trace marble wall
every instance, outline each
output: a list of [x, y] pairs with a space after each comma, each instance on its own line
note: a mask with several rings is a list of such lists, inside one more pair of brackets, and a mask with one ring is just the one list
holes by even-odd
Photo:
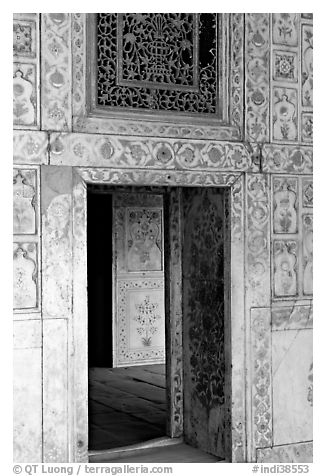
[[[230, 32], [234, 48], [231, 64], [230, 99], [231, 109], [230, 128], [182, 127], [156, 123], [143, 125], [120, 119], [116, 122], [87, 117], [85, 86], [87, 72], [85, 14], [13, 14], [14, 162], [13, 190], [14, 204], [14, 378], [15, 392], [14, 409], [14, 461], [61, 462], [87, 459], [87, 446], [83, 436], [88, 423], [83, 409], [84, 388], [77, 381], [78, 395], [72, 392], [75, 372], [86, 380], [85, 358], [75, 363], [73, 357], [85, 335], [85, 327], [75, 328], [75, 318], [85, 306], [84, 298], [76, 303], [72, 294], [83, 287], [80, 262], [73, 268], [73, 233], [81, 233], [85, 218], [78, 196], [84, 192], [82, 182], [74, 189], [74, 171], [79, 167], [93, 167], [86, 173], [90, 179], [102, 181], [109, 175], [114, 183], [136, 176], [144, 183], [149, 175], [156, 185], [173, 178], [178, 185], [207, 185], [228, 186], [238, 180], [245, 188], [233, 186], [234, 230], [243, 228], [245, 232], [239, 243], [244, 261], [245, 297], [231, 283], [232, 295], [238, 302], [244, 324], [235, 323], [243, 340], [237, 340], [237, 348], [244, 348], [247, 383], [234, 373], [233, 378], [242, 383], [232, 397], [238, 408], [247, 407], [247, 421], [240, 419], [232, 421], [233, 461], [288, 462], [309, 462], [312, 457], [312, 244], [313, 218], [312, 141], [313, 124], [312, 16], [308, 14], [231, 14]], [[234, 120], [242, 106], [245, 112], [244, 123]], [[240, 95], [243, 83], [245, 95]]]

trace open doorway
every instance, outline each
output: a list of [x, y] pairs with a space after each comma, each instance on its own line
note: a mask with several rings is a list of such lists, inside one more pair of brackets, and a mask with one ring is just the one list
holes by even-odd
[[105, 190], [94, 187], [88, 191], [88, 301], [89, 317], [88, 321], [89, 363], [89, 449], [95, 451], [137, 444], [166, 435], [167, 406], [166, 401], [165, 348], [163, 217], [163, 194], [139, 193], [129, 190]]
[[[167, 435], [183, 437], [186, 443], [220, 458], [226, 458], [229, 430], [227, 421], [226, 376], [227, 358], [225, 340], [229, 338], [225, 301], [225, 250], [226, 223], [224, 209], [224, 192], [217, 188], [195, 188], [159, 187], [153, 188], [91, 186], [88, 190], [87, 230], [88, 268], [89, 416], [89, 450], [104, 450], [132, 445]], [[176, 374], [171, 367], [171, 341], [179, 337], [171, 334], [169, 319], [175, 311], [183, 323], [180, 354], [182, 361], [181, 387], [179, 395], [171, 395], [171, 382], [165, 378]], [[135, 288], [126, 282], [128, 271], [141, 275], [155, 286], [147, 284], [140, 301], [130, 301], [126, 292], [122, 299], [123, 317], [116, 311], [122, 306], [116, 297], [120, 278], [125, 280], [125, 286], [132, 292]], [[158, 320], [167, 322], [163, 355], [154, 337], [161, 332], [144, 333], [139, 318], [151, 312], [158, 316]], [[137, 346], [124, 344], [131, 337], [122, 329], [123, 353], [119, 340], [119, 319], [127, 320], [140, 336], [146, 350], [142, 354]], [[177, 436], [169, 429], [169, 421], [173, 415], [173, 405], [182, 408], [182, 415], [177, 415], [181, 422]], [[181, 250], [177, 258], [172, 256], [173, 227], [177, 221], [180, 233], [178, 246]], [[148, 290], [155, 296], [155, 305], [160, 301], [157, 284], [161, 278], [163, 282], [162, 306], [153, 306]], [[119, 277], [119, 252], [117, 246], [128, 262], [128, 267]], [[156, 344], [156, 361], [148, 352], [149, 343]], [[177, 280], [172, 275], [179, 264], [182, 272]], [[136, 249], [136, 259], [128, 257], [128, 251]], [[174, 207], [170, 199], [171, 195], [179, 197]], [[131, 225], [129, 231], [121, 226], [122, 221]], [[169, 283], [178, 280], [178, 286], [172, 289]], [[127, 306], [133, 308], [133, 314], [126, 315]], [[146, 224], [146, 240], [140, 229]], [[124, 200], [125, 214], [119, 216]], [[161, 206], [161, 215], [156, 212]], [[180, 307], [174, 305], [180, 300]]]

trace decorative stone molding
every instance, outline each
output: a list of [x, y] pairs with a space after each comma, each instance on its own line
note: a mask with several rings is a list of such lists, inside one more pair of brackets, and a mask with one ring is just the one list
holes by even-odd
[[[225, 24], [223, 31], [230, 31], [231, 42], [225, 46], [225, 51], [233, 51], [230, 55], [230, 63], [227, 68], [230, 73], [230, 89], [226, 92], [229, 97], [229, 103], [230, 113], [228, 118], [222, 122], [212, 125], [210, 120], [206, 119], [196, 125], [192, 124], [190, 120], [184, 120], [181, 114], [171, 125], [171, 120], [153, 120], [149, 114], [144, 114], [140, 121], [132, 120], [127, 113], [113, 113], [109, 115], [105, 113], [89, 113], [90, 101], [88, 97], [86, 84], [89, 80], [88, 73], [90, 68], [87, 57], [87, 48], [94, 41], [91, 37], [86, 23], [92, 19], [86, 14], [76, 13], [72, 15], [73, 73], [73, 129], [77, 132], [90, 132], [114, 134], [169, 137], [184, 138], [226, 140], [239, 140], [242, 136], [242, 117], [243, 99], [242, 95], [243, 47], [243, 14], [223, 14], [223, 20]], [[227, 35], [224, 36], [227, 44]]]
[[246, 33], [245, 57], [246, 77], [245, 81], [246, 99], [245, 111], [246, 113], [246, 127], [245, 136], [248, 141], [259, 142], [269, 141], [269, 96], [270, 80], [269, 76], [270, 48], [270, 19], [269, 14], [252, 13], [245, 15]]
[[42, 16], [41, 32], [42, 36], [42, 53], [41, 57], [42, 61], [42, 129], [67, 131], [71, 129], [71, 117], [72, 117], [71, 104], [71, 14], [65, 13], [44, 13]]
[[269, 308], [255, 308], [251, 310], [251, 332], [252, 354], [252, 392], [253, 432], [254, 441], [256, 448], [264, 448], [272, 445], [272, 404], [271, 387], [272, 383], [271, 366], [271, 320]]
[[298, 330], [305, 329], [309, 329], [313, 327], [313, 314], [312, 301], [310, 305], [297, 305], [290, 307], [289, 306], [276, 308], [277, 307], [272, 308], [272, 331]]
[[266, 306], [270, 304], [270, 237], [270, 180], [269, 176], [258, 174], [247, 174], [246, 178], [247, 180], [246, 188], [247, 194], [247, 243], [246, 247], [247, 251], [247, 267], [246, 276], [248, 281], [248, 285], [246, 298], [249, 310], [251, 306]]
[[262, 171], [269, 173], [310, 174], [313, 170], [313, 151], [312, 147], [304, 146], [292, 146], [268, 144], [264, 144], [262, 150], [263, 160]]
[[141, 137], [135, 138], [131, 137], [76, 133], [68, 134], [58, 134], [52, 133], [50, 140], [50, 165], [66, 165], [96, 167], [111, 167], [128, 168], [132, 167], [176, 169], [183, 170], [204, 170], [218, 172], [229, 171], [258, 171], [258, 167], [253, 164], [247, 148], [241, 143], [210, 141], [195, 141]]
[[48, 163], [48, 135], [46, 132], [36, 131], [13, 131], [13, 157], [14, 163], [19, 164], [34, 164], [39, 165]]
[[14, 65], [13, 72], [13, 116], [14, 128], [19, 129], [40, 129], [40, 96], [39, 85], [40, 81], [39, 74], [39, 14], [21, 14], [15, 13], [13, 19], [13, 53]]
[[288, 445], [276, 446], [268, 448], [262, 449], [257, 449], [257, 462], [260, 463], [313, 463], [313, 442], [304, 442], [302, 443], [292, 444]]

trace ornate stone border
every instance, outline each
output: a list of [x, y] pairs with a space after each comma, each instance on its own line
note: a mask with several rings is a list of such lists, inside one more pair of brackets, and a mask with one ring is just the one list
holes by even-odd
[[187, 140], [179, 139], [118, 136], [114, 135], [75, 133], [67, 134], [63, 133], [52, 133], [50, 139], [50, 165], [62, 165], [130, 168], [131, 167], [176, 169], [183, 170], [204, 170], [218, 172], [230, 171], [234, 172], [247, 171], [258, 171], [258, 166], [254, 164], [248, 151], [243, 144], [234, 142]]
[[14, 164], [32, 164], [39, 165], [48, 163], [48, 135], [46, 132], [36, 131], [21, 131], [15, 130], [13, 133], [13, 158]]
[[[232, 372], [231, 376], [232, 398], [231, 418], [232, 462], [242, 462], [246, 461], [246, 446], [245, 433], [246, 429], [245, 408], [245, 375], [243, 366], [245, 361], [245, 341], [243, 333], [244, 323], [244, 276], [240, 271], [244, 266], [243, 240], [244, 224], [243, 177], [238, 173], [226, 173], [184, 172], [169, 170], [110, 169], [104, 168], [73, 168], [73, 177], [73, 316], [72, 339], [74, 343], [74, 352], [70, 367], [69, 373], [73, 379], [71, 404], [74, 409], [74, 422], [70, 438], [72, 451], [71, 460], [76, 461], [88, 461], [87, 384], [87, 281], [85, 264], [86, 260], [86, 213], [87, 183], [101, 183], [125, 185], [201, 186], [222, 186], [231, 189], [230, 200], [231, 248], [230, 252], [231, 270], [231, 307], [230, 311], [232, 344], [231, 356]], [[182, 362], [181, 347], [175, 346], [173, 354], [173, 375], [171, 380], [174, 384], [175, 397], [180, 393]], [[182, 425], [180, 400], [176, 408], [176, 420], [178, 424], [173, 434], [181, 433]], [[178, 318], [174, 325], [172, 318], [172, 327], [177, 329], [181, 326]], [[171, 339], [176, 345], [180, 339]]]
[[263, 159], [262, 170], [263, 172], [272, 173], [293, 174], [291, 173], [300, 174], [311, 174], [313, 171], [313, 151], [312, 147], [306, 146], [295, 146], [271, 144], [264, 144], [262, 150]]
[[226, 123], [218, 123], [213, 127], [209, 119], [200, 124], [194, 125], [188, 120], [183, 121], [181, 115], [172, 125], [170, 120], [161, 121], [145, 120], [145, 117], [140, 121], [130, 119], [127, 114], [121, 119], [104, 115], [100, 117], [91, 116], [87, 110], [87, 102], [86, 85], [89, 72], [89, 65], [87, 61], [87, 25], [87, 14], [76, 13], [72, 15], [72, 31], [73, 101], [73, 130], [77, 132], [93, 132], [100, 133], [137, 135], [202, 139], [237, 140], [242, 139], [243, 115], [243, 73], [243, 44], [244, 14], [223, 14], [230, 29], [230, 43], [226, 45], [232, 52], [228, 69], [230, 73], [229, 104], [229, 117]]
[[42, 112], [42, 122], [41, 127], [45, 130], [71, 130], [71, 119], [72, 115], [71, 104], [71, 13], [43, 13], [41, 25], [42, 42], [41, 47], [41, 64], [42, 80], [41, 84], [42, 102], [41, 106]]

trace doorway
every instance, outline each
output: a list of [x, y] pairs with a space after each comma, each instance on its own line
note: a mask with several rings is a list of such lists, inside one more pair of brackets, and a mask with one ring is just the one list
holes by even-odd
[[[97, 450], [114, 448], [130, 445], [166, 435], [184, 437], [185, 443], [225, 459], [228, 436], [226, 386], [225, 378], [227, 362], [225, 341], [228, 337], [225, 301], [226, 271], [225, 267], [226, 251], [225, 243], [226, 229], [224, 191], [218, 188], [174, 187], [158, 187], [154, 190], [150, 188], [89, 186], [87, 193], [88, 288], [89, 396], [89, 449]], [[112, 267], [115, 245], [114, 197], [120, 193], [158, 195], [163, 197], [162, 220], [163, 253], [165, 317], [166, 327], [166, 373], [164, 364], [155, 362], [126, 366], [117, 366], [114, 331], [115, 285], [114, 266]], [[169, 314], [177, 310], [176, 303], [179, 299], [182, 318], [182, 396], [183, 402], [181, 435], [171, 431], [169, 410], [174, 403], [170, 390], [171, 360], [171, 330], [169, 326]], [[177, 264], [172, 256], [172, 227], [177, 221], [179, 226], [181, 251]], [[137, 414], [131, 409], [130, 384], [136, 382], [138, 396], [142, 401], [144, 411]], [[152, 409], [157, 418], [147, 425], [148, 432], [139, 429], [139, 421], [148, 417], [148, 409], [151, 404], [157, 405]], [[181, 272], [178, 291], [169, 286], [171, 273], [175, 272], [177, 266]], [[122, 430], [122, 410], [129, 412], [130, 431]], [[156, 389], [155, 399], [148, 403], [148, 385]], [[125, 392], [130, 400], [123, 402], [122, 397]], [[115, 397], [109, 395], [114, 388]], [[116, 437], [120, 433], [122, 439]]]

